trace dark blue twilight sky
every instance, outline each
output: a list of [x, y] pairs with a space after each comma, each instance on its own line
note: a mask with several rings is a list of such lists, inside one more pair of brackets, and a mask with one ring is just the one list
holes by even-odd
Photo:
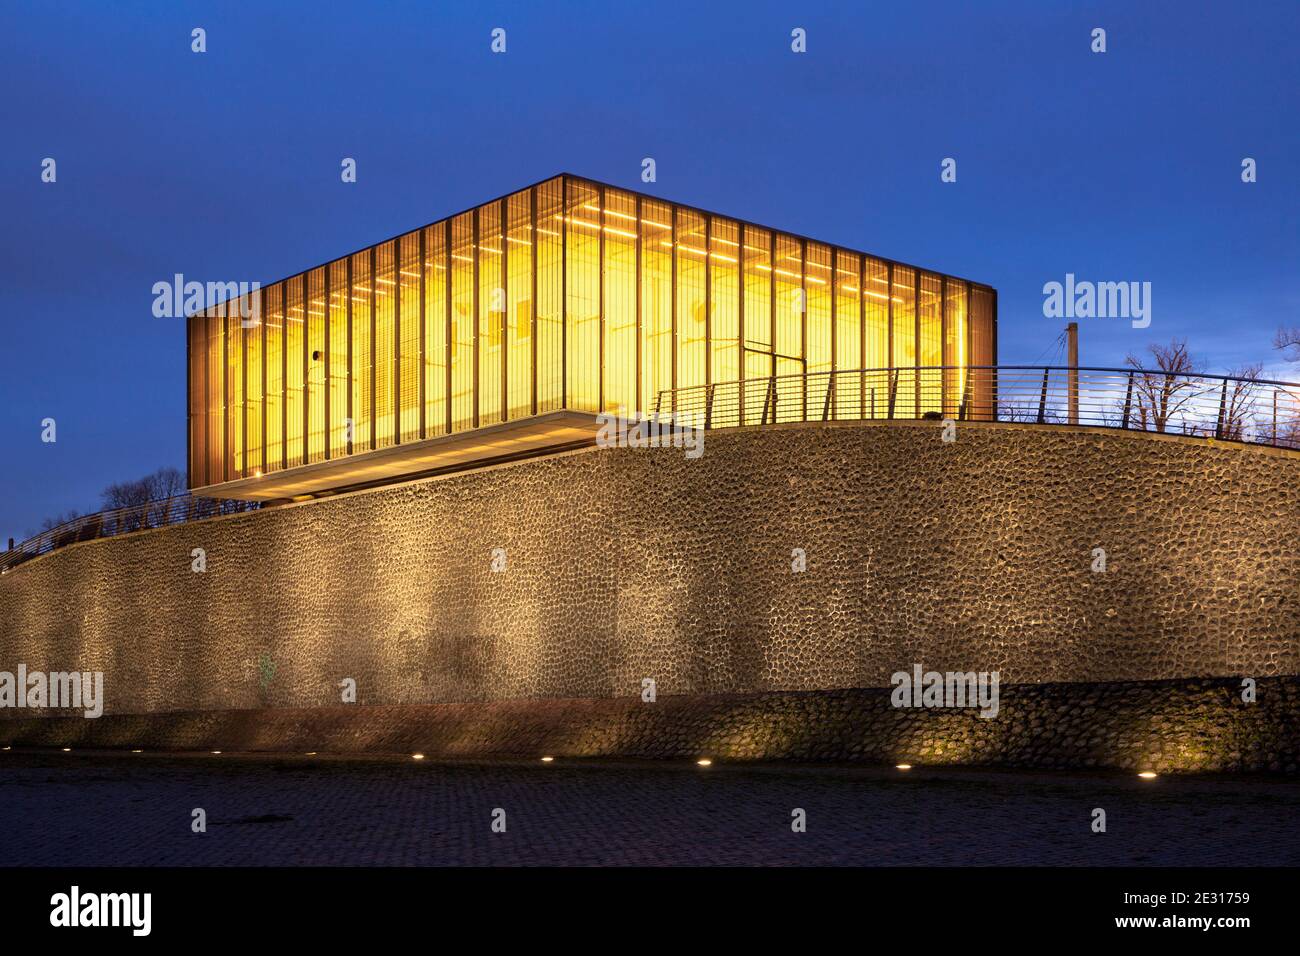
[[[1300, 2], [1270, 2], [699, 2], [207, 2], [55, 3], [6, 1], [0, 9], [0, 198], [3, 287], [0, 308], [0, 535], [26, 536], [49, 513], [96, 508], [101, 487], [169, 463], [184, 468], [184, 341], [181, 323], [151, 316], [152, 284], [180, 272], [191, 278], [271, 281], [566, 169], [685, 202], [990, 283], [999, 290], [1002, 363], [1046, 361], [1063, 323], [1042, 317], [1042, 285], [1071, 271], [1082, 278], [1152, 282], [1152, 326], [1142, 331], [1118, 320], [1083, 320], [1083, 364], [1113, 365], [1150, 342], [1185, 335], [1210, 369], [1262, 360], [1276, 376], [1300, 378], [1269, 345], [1277, 326], [1299, 321]], [[639, 161], [655, 157], [659, 182], [642, 187]], [[358, 159], [358, 183], [340, 183], [342, 157]], [[1090, 30], [1107, 29], [1108, 53], [1090, 53]], [[1258, 183], [1240, 182], [1242, 157], [1258, 160]], [[939, 162], [957, 158], [958, 182], [940, 183]], [[190, 52], [192, 27], [207, 29], [208, 53]], [[40, 183], [42, 158], [57, 159], [58, 183]], [[507, 29], [507, 54], [490, 53], [489, 32]], [[790, 52], [792, 28], [807, 29], [808, 53]], [[42, 418], [57, 419], [58, 443], [40, 442]]]

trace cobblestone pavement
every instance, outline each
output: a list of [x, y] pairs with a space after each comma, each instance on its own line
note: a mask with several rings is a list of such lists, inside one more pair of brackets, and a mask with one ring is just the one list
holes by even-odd
[[[1299, 781], [1279, 778], [1162, 778], [1145, 782], [1128, 775], [957, 770], [715, 765], [709, 768], [621, 763], [434, 763], [395, 758], [115, 755], [0, 752], [0, 865], [921, 865], [1300, 865]], [[200, 806], [207, 812], [207, 833], [191, 833], [191, 811]], [[807, 813], [807, 832], [795, 834], [790, 826], [794, 807]], [[1106, 810], [1107, 833], [1091, 833], [1092, 810]], [[506, 810], [506, 833], [493, 833], [490, 825], [494, 808]]]

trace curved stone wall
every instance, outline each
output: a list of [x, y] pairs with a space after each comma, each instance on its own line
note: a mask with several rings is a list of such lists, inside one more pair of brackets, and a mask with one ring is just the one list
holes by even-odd
[[[414, 704], [516, 699], [637, 696], [649, 677], [662, 695], [883, 687], [898, 670], [999, 671], [1004, 683], [1125, 681], [1300, 674], [1300, 457], [1261, 449], [1119, 433], [1026, 426], [962, 424], [955, 443], [942, 443], [938, 422], [782, 426], [708, 433], [703, 456], [691, 461], [679, 450], [594, 450], [73, 546], [15, 568], [0, 579], [0, 670], [104, 671], [106, 714], [339, 704], [341, 680], [353, 678], [360, 704]], [[191, 571], [194, 548], [206, 551], [207, 572]], [[1095, 547], [1106, 549], [1106, 572], [1093, 572]], [[791, 570], [796, 547], [806, 554], [806, 571]], [[504, 570], [493, 571], [493, 549], [504, 549]]]

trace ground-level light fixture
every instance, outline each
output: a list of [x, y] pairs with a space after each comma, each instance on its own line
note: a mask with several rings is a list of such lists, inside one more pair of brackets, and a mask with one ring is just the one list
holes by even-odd
[[423, 760], [426, 756], [422, 753], [412, 753], [412, 759], [417, 760]]
[[1156, 773], [1152, 771], [1143, 771], [1138, 773], [1138, 777], [1145, 779], [1153, 779], [1157, 777]]
[[896, 769], [905, 771], [912, 769], [912, 765], [907, 763], [901, 763], [896, 765]]
[[696, 761], [697, 765], [703, 767], [707, 767], [712, 765], [712, 760], [709, 758], [701, 758]]
[[540, 758], [542, 762], [549, 763], [554, 761], [554, 756], [544, 756]]
[[130, 752], [135, 753], [141, 753], [144, 752], [140, 749], [134, 749]]
[[219, 755], [223, 752], [219, 750], [214, 750], [209, 753], [216, 755]]
[[62, 748], [62, 752], [70, 752], [72, 748], [66, 747]]

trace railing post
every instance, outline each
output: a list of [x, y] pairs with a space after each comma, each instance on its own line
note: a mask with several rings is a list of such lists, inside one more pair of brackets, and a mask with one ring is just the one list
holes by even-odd
[[1068, 361], [1069, 369], [1067, 380], [1068, 423], [1076, 427], [1079, 423], [1079, 384], [1078, 351], [1078, 322], [1072, 322], [1067, 325], [1068, 347]]
[[1227, 393], [1228, 389], [1228, 381], [1225, 379], [1222, 390], [1220, 403], [1215, 432], [1215, 438], [1220, 440], [1223, 436], [1225, 421]]
[[833, 373], [828, 377], [828, 384], [822, 417], [823, 422], [829, 420], [830, 413], [833, 399], [835, 384], [835, 377]]
[[711, 427], [711, 419], [715, 385], [710, 385], [706, 387], [706, 406], [704, 424], [706, 430]]
[[958, 417], [958, 421], [965, 421], [970, 397], [971, 385], [969, 373], [968, 373], [965, 387], [960, 405], [959, 404]]
[[1044, 371], [1040, 395], [1040, 401], [1037, 416], [1037, 423], [1042, 424], [1045, 420], [1045, 412], [1048, 384], [1048, 379], [1050, 372], [1050, 368], [1045, 368]]
[[894, 417], [895, 404], [898, 380], [898, 371], [895, 369], [890, 371], [890, 379], [888, 401], [888, 413], [887, 418], [891, 421]]
[[768, 424], [769, 407], [772, 411], [772, 419], [775, 423], [776, 411], [774, 406], [775, 390], [775, 378], [774, 376], [769, 379], [761, 421], [762, 426]]
[[661, 408], [663, 394], [662, 390], [657, 393], [654, 414], [657, 421], [659, 417]]
[[1129, 426], [1129, 421], [1132, 401], [1133, 383], [1134, 372], [1130, 371], [1127, 377], [1126, 397], [1123, 409], [1121, 428], [1127, 430]]

